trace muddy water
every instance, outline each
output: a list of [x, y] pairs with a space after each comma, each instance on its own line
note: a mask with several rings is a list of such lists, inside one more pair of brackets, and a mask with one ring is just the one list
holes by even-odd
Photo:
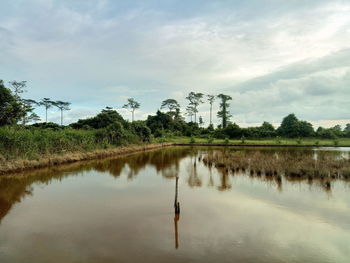
[[[54, 262], [270, 262], [350, 262], [350, 183], [343, 180], [333, 180], [330, 189], [325, 189], [320, 182], [303, 180], [299, 181], [282, 178], [281, 182], [238, 172], [234, 174], [205, 166], [198, 158], [209, 151], [221, 151], [222, 149], [175, 147], [119, 158], [74, 164], [53, 169], [38, 170], [15, 176], [0, 178], [0, 263], [23, 262], [27, 263]], [[329, 150], [283, 149], [298, 154], [334, 154], [340, 157], [350, 154], [343, 149]], [[178, 175], [178, 201], [180, 205], [180, 214], [174, 215], [175, 188]], [[282, 149], [266, 149], [249, 149], [249, 151], [269, 151], [274, 154]], [[243, 151], [232, 147], [230, 151]]]

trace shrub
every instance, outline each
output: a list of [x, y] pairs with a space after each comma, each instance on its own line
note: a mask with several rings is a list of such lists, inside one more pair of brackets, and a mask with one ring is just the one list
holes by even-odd
[[212, 136], [209, 136], [207, 139], [208, 144], [209, 143], [213, 143], [214, 139]]
[[228, 137], [227, 136], [224, 140], [224, 144], [229, 144], [230, 142]]
[[276, 136], [275, 140], [276, 144], [281, 144], [281, 137], [280, 136]]
[[196, 142], [194, 137], [192, 135], [190, 138], [190, 143], [192, 144]]

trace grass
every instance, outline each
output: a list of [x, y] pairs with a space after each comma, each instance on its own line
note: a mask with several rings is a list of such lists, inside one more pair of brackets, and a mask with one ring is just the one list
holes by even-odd
[[327, 152], [319, 152], [316, 156], [310, 152], [309, 154], [303, 153], [295, 154], [294, 152], [282, 151], [272, 154], [271, 152], [249, 151], [244, 152], [238, 151], [214, 151], [204, 155], [201, 159], [205, 165], [211, 166], [228, 171], [236, 172], [240, 171], [259, 176], [263, 175], [268, 178], [274, 178], [277, 180], [281, 180], [281, 174], [288, 180], [299, 179], [309, 179], [307, 180], [319, 179], [324, 180], [325, 186], [330, 187], [330, 180], [335, 179], [350, 179], [350, 160], [335, 154]]
[[[270, 139], [244, 139], [244, 142], [242, 142], [242, 139], [229, 140], [229, 143], [225, 142], [225, 139], [202, 138], [198, 137], [191, 137], [196, 142], [191, 144], [211, 144], [216, 145], [214, 144], [243, 145], [264, 145], [289, 146], [293, 145], [302, 146], [350, 146], [350, 138], [329, 139], [309, 138], [301, 138], [290, 139], [284, 138], [274, 139], [276, 138]], [[191, 141], [190, 137], [172, 137], [170, 138], [157, 138], [156, 140], [160, 142], [185, 143], [190, 143]]]

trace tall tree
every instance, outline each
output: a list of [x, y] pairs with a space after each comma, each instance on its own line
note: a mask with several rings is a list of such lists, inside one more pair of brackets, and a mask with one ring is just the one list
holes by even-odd
[[220, 107], [220, 111], [218, 111], [217, 116], [222, 119], [222, 128], [226, 128], [227, 124], [228, 121], [231, 116], [228, 109], [230, 105], [228, 102], [230, 100], [232, 100], [232, 97], [228, 95], [223, 94], [219, 94], [217, 97], [221, 100]]
[[129, 98], [127, 101], [129, 102], [122, 107], [128, 110], [132, 113], [132, 123], [134, 120], [134, 113], [136, 109], [140, 108], [140, 103], [136, 101], [132, 98]]
[[180, 104], [174, 99], [167, 99], [163, 101], [161, 105], [161, 109], [168, 109], [168, 114], [173, 118], [175, 118], [176, 115], [179, 115], [180, 111]]
[[215, 95], [207, 95], [207, 98], [209, 102], [210, 106], [210, 125], [212, 125], [212, 107], [215, 100]]
[[193, 118], [195, 110], [193, 106], [190, 105], [186, 107], [186, 112], [187, 114], [190, 118], [190, 122], [194, 121], [193, 120], [192, 118]]
[[25, 91], [26, 93], [26, 81], [12, 81], [8, 83], [11, 85], [14, 92], [14, 94], [16, 98], [16, 99], [20, 99], [20, 94], [24, 93]]
[[190, 92], [186, 99], [189, 100], [189, 107], [190, 105], [193, 109], [193, 112], [195, 120], [195, 124], [197, 121], [196, 114], [198, 113], [198, 109], [197, 108], [199, 104], [203, 103], [203, 101], [202, 99], [204, 95], [205, 94], [201, 93]]
[[68, 107], [72, 104], [69, 102], [60, 101], [56, 101], [52, 103], [54, 104], [53, 105], [57, 107], [60, 110], [61, 114], [61, 125], [63, 125], [63, 111], [67, 111], [71, 109]]
[[202, 116], [199, 116], [199, 126], [201, 127], [204, 123]]
[[54, 102], [49, 99], [51, 98], [43, 98], [39, 103], [40, 106], [44, 106], [46, 115], [44, 116], [46, 116], [45, 120], [46, 124], [48, 119], [47, 117], [47, 113], [49, 108], [51, 108], [54, 104]]

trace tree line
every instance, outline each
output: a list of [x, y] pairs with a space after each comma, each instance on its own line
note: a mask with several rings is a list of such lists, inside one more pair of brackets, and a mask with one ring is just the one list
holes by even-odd
[[[162, 101], [159, 109], [155, 115], [149, 115], [145, 121], [135, 121], [135, 111], [141, 107], [141, 103], [132, 98], [128, 98], [126, 103], [121, 107], [131, 112], [131, 122], [126, 121], [118, 112], [111, 107], [107, 107], [94, 117], [80, 120], [68, 126], [75, 129], [106, 129], [112, 134], [110, 138], [116, 138], [135, 133], [143, 140], [147, 140], [151, 136], [157, 137], [176, 136], [202, 136], [218, 138], [273, 138], [277, 136], [289, 138], [310, 137], [328, 138], [332, 139], [340, 137], [350, 137], [350, 124], [347, 124], [343, 131], [339, 125], [329, 128], [320, 127], [315, 131], [312, 124], [306, 121], [300, 120], [294, 114], [290, 114], [283, 119], [280, 126], [276, 129], [270, 122], [263, 122], [261, 126], [255, 127], [241, 128], [238, 124], [230, 122], [231, 115], [229, 109], [232, 97], [225, 94], [216, 95], [191, 92], [185, 97], [188, 102], [185, 113], [181, 113], [181, 107], [177, 100], [170, 98]], [[31, 122], [37, 123], [41, 119], [34, 111], [35, 107], [40, 106], [45, 108], [45, 123], [34, 125], [40, 127], [57, 127], [53, 124], [48, 124], [48, 109], [55, 107], [61, 112], [61, 127], [63, 124], [63, 112], [70, 110], [71, 103], [63, 101], [54, 101], [49, 98], [44, 98], [38, 102], [34, 100], [22, 98], [22, 94], [26, 92], [26, 81], [19, 82], [13, 81], [9, 82], [12, 89], [6, 88], [3, 81], [0, 80], [0, 126], [8, 125], [12, 125], [20, 123], [26, 125]], [[202, 116], [199, 115], [199, 106], [206, 101], [209, 105], [210, 112], [209, 117], [209, 125], [205, 128]], [[213, 121], [213, 105], [217, 99], [219, 102], [219, 110], [216, 115], [221, 120], [221, 124], [214, 128]], [[185, 122], [185, 116], [189, 117], [189, 121]]]
[[26, 92], [26, 81], [13, 81], [9, 82], [12, 89], [6, 88], [3, 80], [0, 80], [0, 126], [15, 124], [19, 122], [25, 125], [30, 122], [34, 122], [35, 123], [41, 121], [41, 119], [34, 111], [36, 107], [40, 106], [44, 107], [45, 111], [45, 122], [48, 122], [48, 109], [54, 107], [58, 108], [61, 114], [61, 125], [63, 125], [63, 112], [70, 110], [71, 103], [69, 102], [57, 100], [57, 101], [52, 100], [49, 98], [44, 98], [39, 101], [36, 101], [32, 99], [26, 99], [22, 97], [22, 94]]

